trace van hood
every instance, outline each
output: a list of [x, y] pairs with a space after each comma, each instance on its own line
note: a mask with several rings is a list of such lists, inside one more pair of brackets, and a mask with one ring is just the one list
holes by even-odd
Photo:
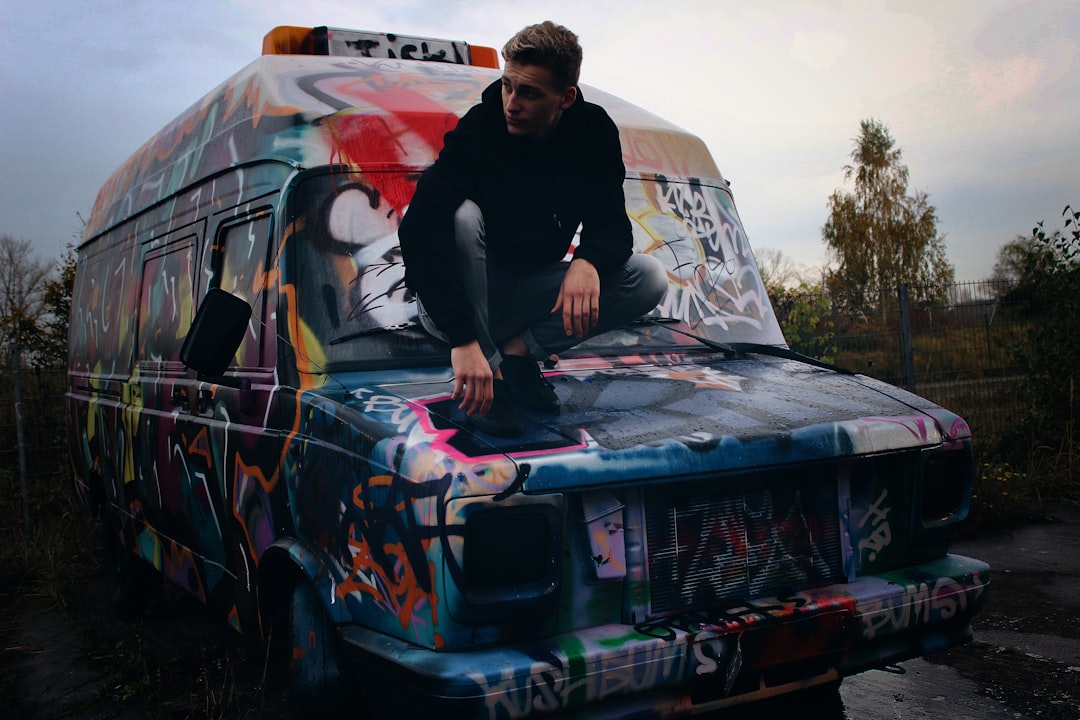
[[[661, 356], [562, 360], [557, 371], [546, 374], [562, 402], [561, 412], [545, 414], [519, 407], [526, 430], [520, 438], [501, 438], [476, 430], [448, 394], [452, 386], [444, 371], [437, 382], [418, 376], [410, 383], [377, 383], [378, 392], [404, 399], [414, 413], [415, 422], [394, 421], [394, 436], [406, 431], [410, 446], [419, 442], [469, 464], [509, 459], [518, 464], [517, 484], [524, 492], [549, 492], [713, 474], [822, 461], [938, 445], [945, 441], [971, 436], [963, 419], [913, 394], [862, 375], [847, 375], [789, 360], [757, 356], [728, 360], [716, 355]], [[373, 388], [368, 383], [350, 393], [347, 404], [361, 411], [371, 402]]]

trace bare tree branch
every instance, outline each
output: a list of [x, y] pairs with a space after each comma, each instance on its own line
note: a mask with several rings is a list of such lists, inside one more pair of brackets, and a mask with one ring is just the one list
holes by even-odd
[[36, 338], [47, 315], [44, 294], [46, 283], [51, 280], [54, 269], [53, 263], [41, 260], [34, 255], [32, 244], [27, 240], [17, 240], [8, 235], [0, 235], [0, 342], [17, 342], [24, 345], [30, 344]]

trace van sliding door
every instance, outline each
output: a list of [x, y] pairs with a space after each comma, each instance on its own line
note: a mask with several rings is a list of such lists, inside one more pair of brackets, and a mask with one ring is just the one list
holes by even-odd
[[198, 399], [191, 375], [178, 357], [194, 314], [200, 234], [198, 227], [145, 243], [141, 278], [136, 345], [136, 374], [132, 383], [130, 408], [136, 485], [134, 497], [128, 501], [134, 508], [139, 552], [172, 580], [205, 602], [216, 579], [224, 573], [224, 552], [214, 507], [219, 485], [213, 472], [212, 451], [205, 428], [197, 419]]

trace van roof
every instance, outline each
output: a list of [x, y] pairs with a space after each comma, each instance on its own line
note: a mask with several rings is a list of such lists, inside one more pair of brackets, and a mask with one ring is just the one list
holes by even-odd
[[[190, 186], [228, 170], [260, 162], [278, 162], [300, 169], [339, 163], [363, 171], [425, 169], [442, 148], [443, 136], [471, 106], [478, 102], [484, 88], [499, 77], [498, 69], [412, 60], [304, 55], [263, 55], [225, 81], [147, 141], [101, 187], [83, 237], [87, 240]], [[651, 113], [604, 92], [583, 85], [583, 96], [605, 107], [620, 128], [627, 172], [724, 181], [701, 140]]]

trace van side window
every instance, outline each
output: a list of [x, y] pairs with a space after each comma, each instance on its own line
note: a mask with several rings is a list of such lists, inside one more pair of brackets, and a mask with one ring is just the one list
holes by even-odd
[[195, 264], [195, 235], [149, 252], [144, 262], [141, 283], [137, 356], [140, 366], [161, 369], [184, 369], [179, 360], [179, 352], [193, 317]]
[[70, 336], [70, 356], [73, 370], [98, 375], [128, 375], [131, 370], [136, 294], [137, 289], [127, 270], [132, 262], [134, 246], [125, 245], [110, 252], [100, 252], [79, 268], [73, 297]]
[[445, 357], [450, 349], [419, 327], [415, 297], [404, 281], [405, 272], [397, 232], [405, 202], [412, 192], [416, 180], [405, 172], [381, 172], [368, 176], [359, 173], [311, 174], [296, 184], [288, 207], [291, 266], [283, 275], [285, 286], [292, 288], [307, 347], [319, 349], [322, 370], [384, 366], [399, 367], [413, 361], [431, 362]]
[[237, 224], [222, 227], [219, 231], [218, 241], [212, 251], [210, 287], [217, 287], [243, 298], [253, 307], [248, 331], [235, 357], [235, 363], [238, 368], [251, 368], [264, 367], [270, 364], [268, 354], [263, 347], [263, 329], [271, 319], [267, 315], [271, 310], [267, 301], [266, 285], [267, 281], [266, 266], [267, 246], [272, 224], [272, 214], [266, 213]]

